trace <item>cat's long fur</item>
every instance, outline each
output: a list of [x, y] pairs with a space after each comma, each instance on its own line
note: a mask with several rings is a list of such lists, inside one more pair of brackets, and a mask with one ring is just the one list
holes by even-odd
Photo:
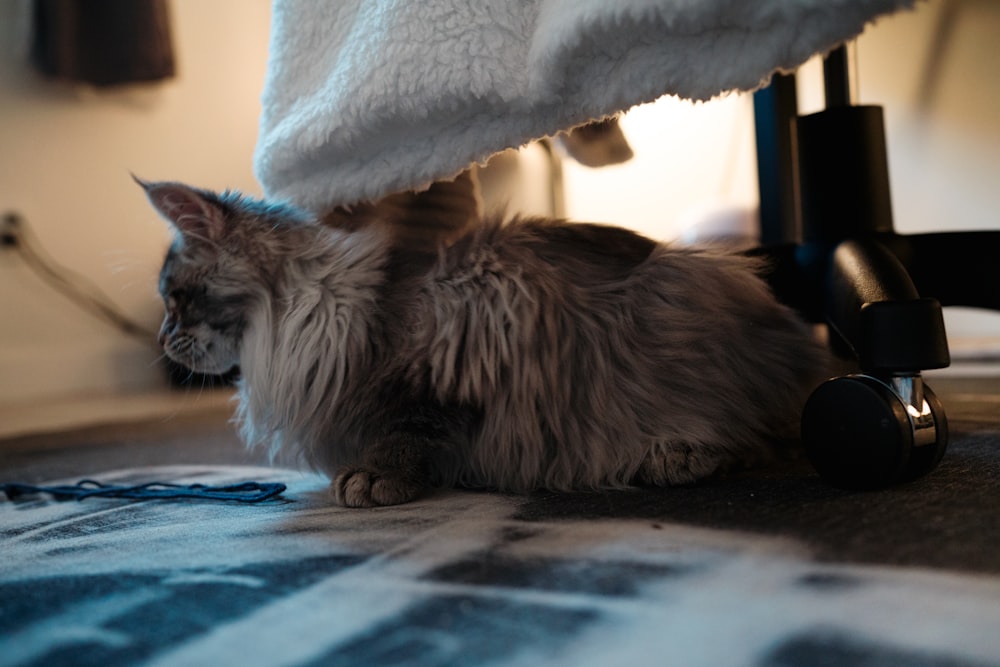
[[[294, 209], [267, 204], [229, 193], [218, 195], [170, 183], [145, 185], [151, 201], [180, 231], [160, 278], [169, 311], [162, 335], [168, 353], [178, 361], [211, 370], [237, 361], [242, 371], [238, 417], [247, 443], [294, 448], [333, 479], [337, 500], [352, 506], [408, 501], [428, 486], [461, 484], [517, 491], [619, 488], [638, 482], [665, 485], [695, 481], [726, 465], [760, 458], [796, 424], [801, 404], [824, 370], [824, 352], [793, 313], [775, 301], [752, 261], [740, 255], [668, 247], [619, 228], [541, 220], [485, 221], [437, 253], [408, 252], [389, 226], [374, 221], [358, 228], [329, 227]], [[192, 283], [201, 284], [225, 326], [207, 323], [212, 335], [192, 331], [206, 324], [186, 321], [179, 300]], [[172, 351], [174, 338], [216, 338], [204, 347], [227, 352], [231, 341], [239, 355], [204, 364], [189, 342]]]

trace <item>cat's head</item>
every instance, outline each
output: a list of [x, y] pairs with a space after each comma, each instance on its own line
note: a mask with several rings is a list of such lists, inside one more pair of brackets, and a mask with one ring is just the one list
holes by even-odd
[[280, 264], [281, 231], [296, 221], [298, 215], [294, 210], [252, 199], [233, 192], [219, 194], [173, 182], [146, 182], [136, 179], [154, 207], [176, 230], [175, 239], [168, 252], [160, 274], [159, 289], [167, 310], [159, 335], [159, 341], [168, 357], [196, 372], [214, 374], [227, 372], [239, 363], [240, 345], [251, 314], [266, 298]]

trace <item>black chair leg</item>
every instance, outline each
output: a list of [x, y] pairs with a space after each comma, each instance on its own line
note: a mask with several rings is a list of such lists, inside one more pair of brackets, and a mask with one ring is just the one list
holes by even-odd
[[935, 299], [921, 298], [905, 267], [889, 249], [875, 239], [852, 239], [839, 243], [832, 253], [827, 282], [827, 320], [833, 330], [844, 339], [855, 352], [862, 372], [881, 377], [903, 374], [918, 374], [923, 370], [946, 367], [950, 362], [941, 306]]
[[947, 423], [943, 408], [920, 374], [922, 370], [947, 366], [949, 357], [941, 307], [935, 299], [921, 298], [902, 262], [878, 240], [867, 238], [842, 241], [830, 252], [826, 284], [826, 315], [832, 333], [839, 336], [855, 354], [862, 372], [829, 380], [814, 392], [804, 408], [802, 430], [807, 456], [824, 479], [837, 486], [860, 489], [874, 489], [923, 476], [938, 464], [948, 444]]
[[921, 294], [932, 295], [945, 306], [963, 306], [1000, 310], [1000, 231], [965, 231], [898, 236], [883, 240], [903, 264]]

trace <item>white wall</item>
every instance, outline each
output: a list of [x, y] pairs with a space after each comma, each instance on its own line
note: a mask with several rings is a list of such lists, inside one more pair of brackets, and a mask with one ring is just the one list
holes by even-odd
[[[270, 14], [269, 0], [175, 0], [170, 4], [178, 77], [162, 84], [103, 92], [53, 83], [34, 74], [25, 61], [29, 2], [6, 0], [0, 3], [0, 211], [20, 211], [51, 256], [100, 285], [125, 310], [155, 330], [162, 312], [155, 291], [156, 276], [169, 235], [129, 176], [130, 171], [148, 179], [177, 179], [215, 188], [234, 187], [257, 193], [251, 165], [259, 112], [259, 96], [265, 68]], [[0, 403], [68, 394], [142, 389], [161, 385], [162, 375], [155, 363], [157, 353], [85, 314], [34, 276], [12, 250], [0, 250]]]
[[[1000, 229], [1000, 104], [1000, 3], [993, 0], [933, 0], [917, 4], [919, 9], [883, 18], [856, 40], [859, 103], [882, 105], [885, 109], [894, 212], [899, 232], [916, 232], [963, 228]], [[707, 205], [756, 206], [757, 199], [751, 98], [747, 95], [734, 95], [699, 104], [668, 98], [632, 109], [621, 121], [637, 156], [627, 164], [594, 170], [569, 162], [565, 169], [569, 213], [574, 218], [623, 223], [661, 239], [677, 238], [692, 213]], [[802, 114], [822, 108], [822, 79], [817, 58], [801, 70], [798, 80]], [[948, 3], [956, 7], [949, 40], [938, 49], [934, 37], [942, 24]]]
[[635, 107], [622, 117], [620, 122], [634, 152], [632, 160], [623, 164], [595, 169], [584, 167], [568, 158], [564, 165], [567, 215], [572, 219], [622, 224], [654, 238], [666, 240], [678, 237], [690, 221], [702, 212], [727, 207], [751, 209], [756, 206], [757, 194], [752, 98], [748, 95], [732, 95], [705, 103], [694, 103], [667, 96], [652, 104]]

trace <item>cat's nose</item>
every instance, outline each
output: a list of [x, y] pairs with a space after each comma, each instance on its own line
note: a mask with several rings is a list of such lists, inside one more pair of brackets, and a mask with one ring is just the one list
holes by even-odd
[[158, 343], [162, 348], [166, 345], [168, 338], [175, 327], [175, 323], [166, 318], [161, 326], [157, 338]]

